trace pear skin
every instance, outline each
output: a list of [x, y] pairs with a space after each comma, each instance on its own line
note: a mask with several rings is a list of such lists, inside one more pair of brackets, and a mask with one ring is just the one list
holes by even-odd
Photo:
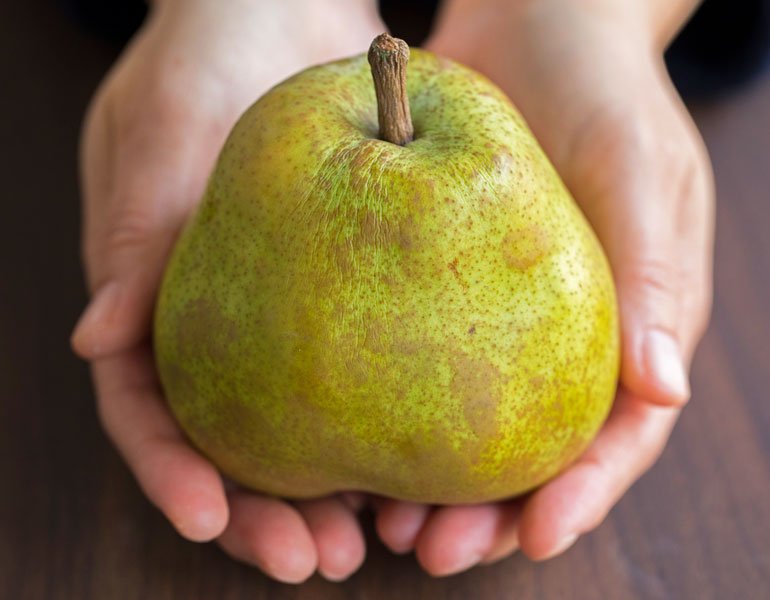
[[406, 77], [415, 139], [402, 146], [378, 139], [377, 101], [365, 55], [307, 69], [273, 88], [244, 113], [225, 142], [199, 208], [176, 244], [165, 274], [155, 313], [154, 344], [157, 366], [168, 404], [191, 441], [229, 477], [252, 489], [290, 498], [311, 498], [342, 490], [362, 490], [406, 500], [441, 504], [492, 501], [527, 492], [560, 472], [583, 452], [605, 420], [614, 398], [619, 362], [618, 316], [611, 271], [596, 237], [516, 109], [498, 88], [478, 73], [449, 60], [413, 48]]

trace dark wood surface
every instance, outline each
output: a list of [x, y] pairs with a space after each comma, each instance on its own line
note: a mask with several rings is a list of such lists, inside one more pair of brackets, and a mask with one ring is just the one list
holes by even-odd
[[373, 538], [370, 517], [365, 517], [369, 541], [367, 563], [346, 584], [331, 584], [316, 576], [299, 588], [272, 582], [257, 571], [231, 561], [212, 544], [198, 545], [182, 540], [147, 501], [97, 425], [87, 368], [68, 351], [68, 334], [85, 300], [78, 258], [79, 209], [76, 176], [76, 143], [81, 114], [93, 89], [118, 49], [79, 30], [48, 2], [0, 2], [0, 290], [0, 600], [245, 599], [419, 598], [423, 599], [572, 598], [770, 599], [770, 315], [770, 76], [722, 100], [693, 108], [711, 151], [717, 177], [719, 199], [716, 256], [716, 295], [712, 325], [697, 355], [693, 371], [694, 398], [685, 411], [661, 460], [620, 502], [603, 524], [560, 558], [536, 565], [520, 555], [449, 579], [432, 579], [421, 572], [412, 556], [393, 557]]

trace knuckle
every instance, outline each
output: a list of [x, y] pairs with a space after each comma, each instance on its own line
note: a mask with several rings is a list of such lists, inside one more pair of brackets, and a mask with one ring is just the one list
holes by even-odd
[[137, 207], [125, 206], [119, 212], [118, 216], [107, 230], [105, 236], [107, 252], [121, 252], [143, 246], [152, 236], [156, 228], [155, 220], [147, 211]]
[[682, 275], [679, 271], [675, 262], [661, 257], [645, 257], [635, 261], [620, 274], [623, 285], [641, 293], [663, 299], [672, 299], [678, 295]]
[[568, 154], [571, 167], [569, 175], [580, 182], [580, 187], [595, 201], [601, 199], [608, 201], [624, 196], [635, 182], [645, 181], [643, 188], [656, 190], [653, 195], [646, 197], [645, 201], [658, 200], [668, 203], [681, 202], [685, 204], [694, 197], [707, 195], [710, 169], [707, 156], [697, 135], [688, 124], [687, 119], [669, 111], [655, 110], [645, 107], [623, 105], [607, 107], [597, 110], [578, 130], [574, 137]]
[[698, 158], [693, 152], [685, 152], [673, 157], [669, 160], [664, 162], [664, 168], [668, 170], [667, 176], [667, 180], [672, 181], [677, 192], [673, 198], [680, 199], [687, 199], [691, 198], [695, 195], [695, 191], [699, 186], [701, 177], [702, 167]]
[[688, 326], [684, 332], [689, 343], [696, 344], [705, 334], [710, 324], [713, 299], [712, 293], [709, 286], [703, 286], [697, 288], [693, 288], [687, 295], [683, 308], [683, 312], [687, 317], [687, 324]]
[[118, 118], [118, 135], [125, 139], [137, 135], [154, 135], [161, 129], [178, 126], [182, 127], [192, 119], [197, 106], [194, 95], [185, 92], [191, 88], [188, 82], [181, 81], [162, 70], [156, 68], [152, 73], [146, 74], [142, 85], [138, 85], [134, 82], [128, 82], [115, 93], [115, 111]]
[[573, 136], [568, 154], [569, 162], [577, 166], [577, 176], [583, 178], [589, 176], [600, 178], [605, 174], [613, 172], [615, 167], [621, 167], [625, 170], [625, 164], [632, 164], [649, 155], [655, 149], [650, 121], [628, 106], [600, 106], [588, 116]]

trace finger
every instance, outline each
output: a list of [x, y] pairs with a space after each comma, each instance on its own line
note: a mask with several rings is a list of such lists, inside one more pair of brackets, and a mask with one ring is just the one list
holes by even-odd
[[[150, 330], [151, 313], [154, 300], [153, 290], [157, 290], [158, 278], [151, 272], [143, 274], [121, 276], [109, 281], [96, 291], [77, 323], [71, 337], [70, 343], [74, 352], [83, 359], [92, 360], [109, 356], [134, 346], [145, 340]], [[146, 264], [152, 264], [166, 259], [147, 256]]]
[[231, 517], [227, 528], [217, 541], [223, 549], [238, 560], [255, 565], [272, 577], [285, 583], [299, 583], [310, 577], [316, 569], [318, 557], [311, 533], [302, 517], [296, 509], [281, 500], [248, 492], [237, 491], [229, 495]]
[[621, 389], [607, 423], [589, 449], [573, 466], [533, 494], [525, 504], [519, 527], [519, 541], [522, 549], [531, 559], [540, 560], [552, 557], [566, 550], [580, 535], [598, 526], [612, 507], [637, 478], [651, 466], [661, 453], [679, 412], [677, 408], [652, 405]]
[[487, 559], [494, 560], [507, 550], [512, 551], [516, 545], [511, 541], [514, 537], [519, 508], [516, 502], [452, 506], [438, 508], [430, 516], [419, 534], [416, 545], [416, 554], [419, 562], [428, 573], [435, 576], [445, 576], [463, 571]]
[[679, 333], [680, 321], [685, 318], [680, 312], [681, 283], [685, 266], [678, 262], [679, 251], [673, 237], [666, 233], [662, 234], [651, 227], [649, 231], [631, 233], [622, 245], [608, 246], [607, 250], [615, 273], [622, 334], [621, 367], [620, 380], [630, 389], [649, 401], [664, 405], [683, 405], [690, 397], [690, 388]]
[[189, 446], [165, 405], [157, 385], [149, 349], [140, 348], [111, 357], [94, 361], [93, 368], [99, 414], [106, 431], [126, 461], [146, 495], [166, 516], [182, 536], [194, 541], [206, 541], [217, 537], [225, 528], [228, 518], [228, 510], [222, 480], [214, 467]]
[[519, 525], [523, 503], [523, 499], [518, 499], [508, 503], [508, 506], [504, 508], [498, 528], [496, 538], [490, 550], [486, 553], [481, 561], [481, 564], [489, 564], [500, 560], [509, 556], [519, 548], [519, 538], [518, 533]]
[[297, 502], [296, 505], [299, 512], [303, 517], [315, 542], [318, 558], [318, 571], [325, 578], [334, 581], [344, 580], [359, 568], [365, 558], [365, 542], [355, 513], [338, 497]]
[[[183, 215], [169, 216], [163, 221], [158, 217], [145, 216], [137, 207], [137, 217], [122, 215], [106, 217], [112, 221], [104, 224], [113, 230], [107, 234], [110, 239], [99, 244], [100, 257], [89, 260], [99, 274], [92, 299], [77, 324], [71, 338], [72, 347], [79, 356], [89, 360], [108, 355], [133, 346], [145, 339], [150, 329], [152, 311], [163, 270], [173, 243], [184, 220]], [[157, 202], [162, 203], [164, 199], [156, 198]]]
[[431, 507], [425, 504], [391, 500], [386, 500], [378, 510], [375, 523], [377, 532], [383, 543], [394, 552], [399, 554], [408, 552], [412, 550], [418, 535], [430, 512]]

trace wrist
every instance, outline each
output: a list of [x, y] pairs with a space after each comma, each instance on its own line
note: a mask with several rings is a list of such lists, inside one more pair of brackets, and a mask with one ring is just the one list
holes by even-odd
[[379, 16], [377, 0], [223, 0], [219, 3], [208, 0], [148, 0], [153, 4], [148, 24], [165, 31], [180, 27], [184, 23], [195, 23], [195, 28], [203, 43], [203, 35], [221, 35], [233, 40], [248, 40], [252, 48], [262, 48], [266, 44], [276, 51], [300, 55], [311, 55], [319, 62], [365, 52], [374, 37], [386, 29]]
[[[340, 15], [354, 17], [361, 16], [372, 17], [378, 15], [378, 0], [223, 0], [219, 3], [208, 0], [147, 0], [153, 15], [161, 15], [168, 14], [176, 17], [188, 13], [206, 13], [218, 19], [231, 16], [245, 18], [258, 14], [262, 16], [271, 14], [291, 15], [298, 22], [307, 21], [309, 14]], [[270, 23], [263, 23], [264, 27]]]
[[523, 4], [531, 11], [550, 5], [547, 10], [565, 10], [567, 4], [574, 5], [583, 17], [616, 29], [619, 36], [644, 49], [660, 55], [666, 48], [693, 13], [702, 0], [636, 0], [629, 2], [617, 2], [617, 0], [579, 0], [575, 3], [568, 0], [524, 0]]
[[642, 0], [642, 6], [647, 14], [647, 21], [654, 49], [662, 53], [689, 19], [703, 0]]
[[[685, 24], [702, 0], [635, 0], [631, 2], [618, 2], [614, 0], [580, 0], [578, 4], [594, 18], [614, 23], [625, 34], [629, 34], [655, 53], [662, 54], [681, 28]], [[566, 0], [552, 0], [550, 1], [563, 4]]]
[[440, 33], [444, 22], [452, 22], [454, 30], [457, 23], [464, 23], [467, 30], [477, 30], [485, 38], [498, 28], [505, 27], [505, 36], [514, 47], [521, 41], [530, 38], [532, 29], [541, 30], [544, 23], [549, 22], [553, 28], [565, 30], [582, 27], [588, 30], [602, 30], [622, 41], [625, 46], [634, 46], [644, 52], [662, 53], [702, 0], [636, 0], [629, 2], [619, 2], [615, 0], [516, 0], [446, 0], [439, 15], [436, 32]]

